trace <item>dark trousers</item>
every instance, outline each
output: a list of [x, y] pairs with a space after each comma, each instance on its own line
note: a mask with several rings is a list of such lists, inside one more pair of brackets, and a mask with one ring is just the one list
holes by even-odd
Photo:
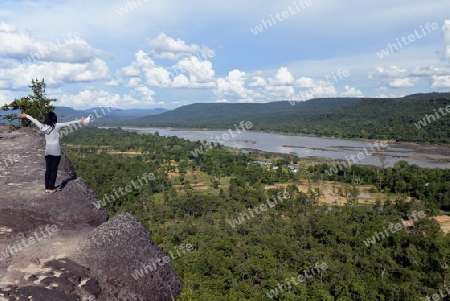
[[57, 175], [58, 166], [60, 162], [61, 158], [61, 156], [56, 156], [49, 155], [45, 156], [46, 163], [45, 184], [45, 189], [53, 190], [56, 189], [55, 186]]

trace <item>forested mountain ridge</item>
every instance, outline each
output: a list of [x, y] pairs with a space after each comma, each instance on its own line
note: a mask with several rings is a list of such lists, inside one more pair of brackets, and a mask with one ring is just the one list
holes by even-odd
[[123, 123], [120, 125], [139, 126], [228, 129], [232, 128], [234, 124], [244, 120], [253, 122], [253, 130], [332, 137], [347, 139], [389, 139], [399, 141], [438, 143], [450, 143], [450, 114], [445, 110], [450, 103], [450, 93], [429, 93], [427, 94], [415, 94], [400, 98], [319, 98], [293, 104], [287, 101], [274, 102], [261, 104], [231, 104], [227, 103], [211, 104], [195, 104], [184, 106], [156, 116], [147, 116]]
[[235, 123], [244, 120], [250, 120], [263, 119], [267, 117], [277, 120], [277, 116], [286, 115], [294, 111], [299, 116], [306, 116], [313, 113], [317, 114], [324, 111], [328, 111], [343, 107], [349, 106], [361, 100], [354, 98], [318, 98], [293, 105], [287, 101], [283, 101], [264, 103], [198, 103], [192, 104], [178, 108], [172, 111], [166, 112], [157, 116], [147, 116], [131, 121], [133, 125], [145, 126], [149, 125], [200, 128], [222, 128], [227, 129]]

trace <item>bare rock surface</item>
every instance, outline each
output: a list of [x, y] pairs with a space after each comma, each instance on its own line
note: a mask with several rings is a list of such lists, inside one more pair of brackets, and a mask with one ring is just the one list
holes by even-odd
[[44, 137], [33, 129], [23, 129], [9, 133], [7, 127], [0, 125], [0, 300], [32, 300], [36, 301], [87, 300], [107, 301], [112, 300], [162, 300], [175, 300], [181, 292], [182, 283], [169, 263], [159, 266], [154, 270], [136, 277], [135, 271], [155, 258], [160, 258], [164, 256], [161, 250], [153, 241], [143, 226], [131, 214], [122, 214], [110, 219], [103, 208], [98, 209], [92, 204], [97, 200], [81, 178], [77, 178], [70, 161], [63, 155], [59, 166], [57, 184], [62, 184], [62, 191], [52, 194], [45, 194], [44, 179], [45, 169], [44, 146]]

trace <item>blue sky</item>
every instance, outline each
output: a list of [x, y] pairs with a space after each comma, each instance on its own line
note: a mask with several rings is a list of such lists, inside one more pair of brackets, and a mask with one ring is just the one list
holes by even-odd
[[169, 109], [192, 103], [205, 102], [252, 102], [257, 103], [284, 100], [302, 101], [317, 97], [396, 97], [414, 93], [447, 92], [450, 88], [450, 0], [399, 0], [393, 1], [321, 0], [239, 1], [235, 0], [195, 1], [154, 0], [70, 1], [20, 1], [0, 1], [0, 105], [28, 94], [32, 78], [46, 78], [48, 96], [58, 98], [56, 105], [81, 109], [96, 106], [108, 105], [123, 108], [150, 108], [163, 107]]

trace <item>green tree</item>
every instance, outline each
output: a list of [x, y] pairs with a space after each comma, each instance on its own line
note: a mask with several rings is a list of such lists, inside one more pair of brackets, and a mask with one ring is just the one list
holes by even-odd
[[[32, 84], [29, 86], [32, 90], [32, 94], [30, 94], [26, 97], [23, 97], [19, 99], [14, 99], [14, 101], [9, 104], [5, 104], [0, 108], [5, 111], [15, 110], [19, 110], [28, 114], [32, 116], [38, 120], [43, 120], [48, 112], [52, 111], [56, 108], [51, 103], [57, 100], [45, 97], [46, 90], [45, 92], [46, 84], [43, 78], [40, 82], [37, 78], [36, 80], [32, 80]], [[19, 126], [14, 125], [14, 121], [18, 118], [17, 114], [7, 114], [2, 117], [10, 123], [10, 128], [14, 130], [21, 126], [28, 127], [26, 126], [31, 126], [31, 122], [27, 119], [22, 119]]]

